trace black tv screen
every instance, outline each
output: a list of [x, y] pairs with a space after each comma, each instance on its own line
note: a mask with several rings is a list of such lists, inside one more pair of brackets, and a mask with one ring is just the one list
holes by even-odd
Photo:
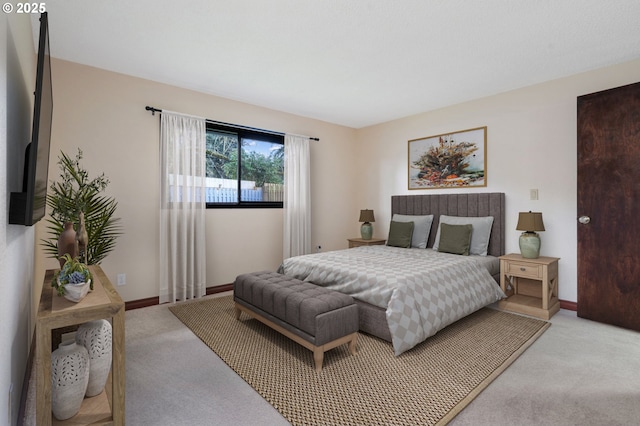
[[23, 187], [21, 192], [12, 192], [10, 198], [9, 223], [31, 226], [45, 216], [51, 131], [53, 110], [53, 99], [49, 48], [48, 19], [47, 12], [41, 14], [37, 61], [35, 95], [31, 143], [26, 147], [24, 159]]

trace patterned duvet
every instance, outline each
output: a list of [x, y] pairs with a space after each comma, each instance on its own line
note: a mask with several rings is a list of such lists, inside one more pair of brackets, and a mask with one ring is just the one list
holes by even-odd
[[489, 304], [501, 299], [504, 295], [485, 267], [480, 266], [472, 257], [440, 253], [431, 249], [408, 249], [375, 245], [295, 257], [284, 260], [279, 272], [293, 277], [351, 295], [355, 298], [385, 309], [394, 351], [396, 356], [413, 347], [452, 323]]

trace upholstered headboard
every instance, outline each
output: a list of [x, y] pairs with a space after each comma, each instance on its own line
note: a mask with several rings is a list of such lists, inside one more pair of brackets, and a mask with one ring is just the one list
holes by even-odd
[[434, 218], [427, 246], [433, 247], [440, 215], [477, 217], [488, 216], [494, 217], [488, 249], [488, 255], [499, 256], [505, 254], [505, 193], [463, 193], [459, 194], [437, 194], [415, 195], [397, 195], [391, 197], [391, 214], [420, 215], [434, 214]]

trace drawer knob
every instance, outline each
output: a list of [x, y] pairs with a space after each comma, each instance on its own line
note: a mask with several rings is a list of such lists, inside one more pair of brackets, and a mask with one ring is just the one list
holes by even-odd
[[524, 272], [525, 270], [526, 272], [526, 268], [522, 267], [520, 267], [520, 270]]

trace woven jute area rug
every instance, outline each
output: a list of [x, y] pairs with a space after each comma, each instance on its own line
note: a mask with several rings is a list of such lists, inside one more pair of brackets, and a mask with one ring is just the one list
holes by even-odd
[[240, 376], [294, 425], [423, 425], [446, 424], [468, 404], [551, 325], [547, 322], [485, 308], [453, 324], [421, 344], [397, 357], [393, 353], [391, 344], [363, 333], [359, 335], [356, 356], [350, 355], [346, 345], [326, 352], [322, 372], [315, 371], [311, 352], [243, 313], [239, 321], [234, 318], [232, 296], [173, 305], [170, 310]]

